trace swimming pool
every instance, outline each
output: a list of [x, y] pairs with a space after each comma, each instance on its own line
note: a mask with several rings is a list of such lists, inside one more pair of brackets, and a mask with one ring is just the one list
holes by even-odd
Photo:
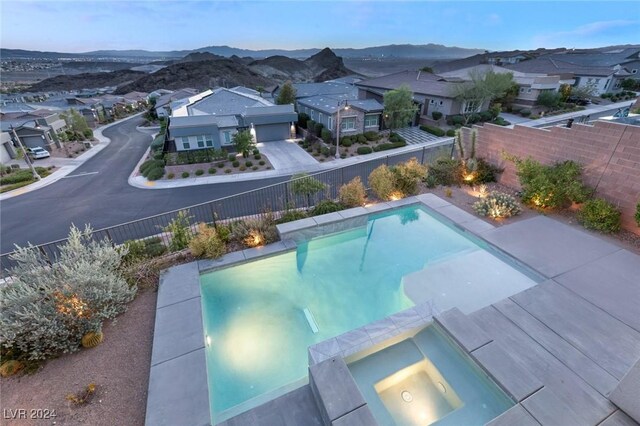
[[345, 231], [298, 242], [296, 250], [204, 274], [200, 277], [211, 412], [216, 422], [256, 405], [305, 379], [308, 365], [307, 347], [331, 337], [380, 319], [426, 300], [431, 300], [442, 310], [457, 306], [466, 313], [535, 285], [535, 281], [478, 239], [474, 239], [421, 206], [414, 205], [368, 216], [362, 225]]

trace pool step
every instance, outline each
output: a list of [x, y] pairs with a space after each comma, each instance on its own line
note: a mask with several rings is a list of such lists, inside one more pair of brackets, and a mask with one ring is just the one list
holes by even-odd
[[319, 329], [316, 321], [313, 315], [309, 309], [305, 307], [303, 310], [306, 319], [313, 333], [315, 334], [319, 332]]

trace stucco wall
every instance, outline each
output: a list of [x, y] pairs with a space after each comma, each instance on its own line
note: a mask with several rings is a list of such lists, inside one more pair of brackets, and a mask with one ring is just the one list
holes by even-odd
[[601, 121], [596, 121], [593, 126], [576, 124], [570, 129], [563, 127], [555, 127], [544, 129], [516, 126], [513, 129], [489, 124], [477, 128], [477, 155], [505, 168], [500, 178], [502, 184], [518, 188], [519, 184], [514, 165], [502, 158], [503, 152], [523, 158], [530, 157], [545, 164], [551, 164], [558, 161], [573, 160], [583, 165], [583, 176], [586, 184], [596, 189], [596, 194], [621, 208], [623, 227], [640, 235], [640, 230], [634, 220], [636, 205], [640, 199], [640, 127]]

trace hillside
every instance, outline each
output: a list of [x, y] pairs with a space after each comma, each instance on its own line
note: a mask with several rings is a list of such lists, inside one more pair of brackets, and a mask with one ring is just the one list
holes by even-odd
[[159, 88], [172, 89], [177, 89], [185, 87], [192, 87], [198, 89], [204, 89], [217, 86], [231, 87], [240, 85], [252, 88], [259, 86], [265, 87], [273, 84], [272, 80], [266, 78], [256, 73], [243, 64], [225, 58], [221, 59], [190, 62], [182, 62], [170, 65], [152, 74], [148, 74], [128, 84], [123, 85], [116, 90], [115, 94], [122, 94], [132, 91], [150, 92]]
[[136, 80], [148, 74], [140, 71], [124, 70], [119, 70], [110, 72], [84, 73], [73, 75], [60, 75], [43, 80], [31, 86], [28, 90], [33, 92], [48, 91], [73, 90], [88, 88], [98, 88], [116, 86]]
[[279, 82], [290, 80], [298, 82], [307, 82], [314, 81], [318, 82], [353, 74], [355, 73], [345, 67], [342, 58], [338, 57], [331, 49], [326, 48], [303, 61], [283, 56], [274, 56], [264, 59], [252, 62], [248, 65], [252, 70], [266, 77]]

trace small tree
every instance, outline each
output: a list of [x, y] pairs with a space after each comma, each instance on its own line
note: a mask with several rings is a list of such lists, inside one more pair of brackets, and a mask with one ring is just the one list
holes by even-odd
[[296, 97], [296, 91], [291, 82], [292, 81], [286, 81], [283, 85], [275, 102], [279, 105], [288, 104], [294, 104]]
[[640, 81], [635, 79], [629, 78], [625, 78], [621, 83], [621, 87], [625, 90], [632, 91], [636, 91], [640, 90]]
[[571, 94], [572, 90], [572, 86], [568, 84], [562, 84], [559, 89], [559, 92], [561, 96], [561, 101], [565, 103]]
[[542, 91], [538, 96], [536, 102], [538, 105], [543, 106], [550, 109], [555, 108], [560, 104], [561, 98], [561, 94], [557, 92], [551, 91]]
[[187, 247], [192, 237], [191, 232], [191, 223], [190, 223], [192, 216], [189, 216], [188, 210], [180, 210], [176, 216], [164, 229], [162, 230], [171, 234], [171, 239], [169, 245], [169, 249], [173, 252], [182, 250]]
[[384, 95], [384, 116], [385, 123], [388, 128], [393, 129], [404, 127], [413, 120], [418, 108], [413, 101], [413, 94], [408, 86], [402, 85], [397, 89], [388, 91]]
[[244, 158], [248, 158], [254, 148], [256, 144], [250, 131], [247, 130], [236, 133], [233, 137], [233, 141], [236, 151], [242, 154]]
[[322, 182], [310, 176], [309, 177], [306, 173], [297, 174], [292, 176], [291, 185], [291, 189], [293, 194], [306, 197], [307, 205], [308, 207], [312, 205], [312, 196], [317, 193], [326, 189], [326, 185]]
[[465, 120], [464, 125], [468, 123], [472, 115], [477, 113], [486, 102], [499, 98], [504, 97], [508, 91], [513, 87], [513, 73], [497, 73], [490, 71], [483, 74], [478, 72], [469, 73], [470, 81], [454, 85], [452, 91], [451, 95], [463, 103], [462, 114]]
[[85, 134], [86, 135], [92, 134], [91, 130], [88, 125], [85, 118], [77, 111], [71, 108], [66, 114], [61, 114], [61, 116], [65, 121], [69, 128], [78, 139], [83, 139]]
[[433, 70], [432, 67], [428, 66], [425, 66], [420, 69], [421, 71], [433, 74]]

